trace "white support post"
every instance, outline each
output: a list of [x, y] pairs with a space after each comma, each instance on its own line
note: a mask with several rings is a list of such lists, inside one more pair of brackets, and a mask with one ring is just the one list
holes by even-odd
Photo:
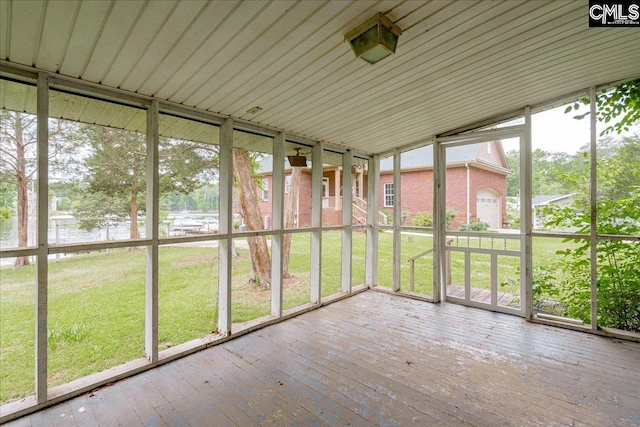
[[48, 153], [48, 131], [49, 99], [48, 74], [39, 73], [37, 84], [37, 238], [37, 261], [36, 326], [35, 349], [35, 387], [37, 403], [47, 402], [47, 378], [48, 322], [47, 318], [48, 312]]
[[283, 243], [284, 237], [283, 233], [284, 227], [284, 174], [285, 152], [285, 133], [279, 133], [274, 139], [273, 162], [272, 187], [272, 227], [274, 233], [271, 238], [271, 315], [278, 317], [282, 317], [283, 293]]
[[438, 258], [439, 268], [439, 275], [438, 279], [440, 287], [441, 298], [446, 299], [446, 288], [448, 284], [448, 277], [450, 277], [450, 270], [449, 255], [446, 249], [446, 195], [446, 146], [439, 144], [434, 148], [438, 150], [439, 163], [438, 168], [439, 178], [438, 219], [433, 231], [438, 234], [438, 240], [439, 254]]
[[378, 254], [378, 218], [379, 208], [378, 201], [380, 181], [380, 160], [378, 155], [373, 155], [369, 161], [368, 170], [367, 220], [366, 254], [365, 275], [365, 282], [370, 286], [377, 286], [378, 282], [377, 274]]
[[334, 172], [334, 210], [340, 210], [342, 207], [342, 201], [340, 197], [340, 186], [341, 188], [340, 176], [342, 169], [342, 167], [337, 167]]
[[597, 132], [596, 109], [596, 91], [595, 87], [591, 87], [589, 92], [590, 100], [590, 245], [591, 267], [590, 271], [591, 279], [591, 330], [598, 330], [597, 313], [598, 315], [597, 300], [597, 178]]
[[393, 253], [392, 257], [393, 261], [393, 271], [392, 288], [395, 292], [400, 291], [401, 287], [401, 223], [402, 219], [401, 190], [401, 152], [397, 149], [394, 150], [393, 169]]
[[233, 192], [233, 120], [228, 118], [220, 128], [220, 152], [219, 159], [220, 181], [219, 185], [220, 197], [220, 205], [219, 232], [227, 237], [219, 241], [218, 301], [218, 331], [225, 336], [231, 335], [231, 300], [232, 258], [233, 202], [232, 198]]
[[532, 276], [532, 231], [533, 227], [532, 206], [532, 163], [531, 159], [532, 145], [532, 138], [531, 109], [528, 105], [524, 110], [525, 125], [524, 132], [520, 137], [520, 194], [521, 198], [520, 202], [521, 210], [520, 216], [521, 222], [521, 261], [520, 267], [521, 273], [521, 293], [521, 301], [524, 301], [524, 311], [525, 319], [529, 321], [533, 319]]
[[434, 251], [433, 260], [433, 300], [435, 304], [442, 300], [441, 283], [442, 262], [441, 261], [442, 256], [441, 249], [439, 242], [442, 237], [439, 226], [440, 222], [440, 209], [441, 199], [440, 197], [442, 177], [440, 171], [440, 164], [442, 160], [440, 156], [441, 150], [441, 144], [436, 140], [432, 146], [434, 162], [433, 189], [433, 198], [434, 202], [433, 207], [433, 247]]
[[146, 204], [146, 237], [151, 239], [151, 244], [146, 247], [146, 273], [145, 318], [145, 354], [151, 363], [158, 362], [158, 273], [159, 251], [158, 243], [159, 233], [159, 151], [159, 107], [158, 100], [153, 100], [147, 111], [147, 136], [146, 159], [146, 179], [147, 183]]
[[342, 258], [341, 281], [341, 291], [347, 293], [351, 293], [352, 259], [352, 229], [353, 205], [352, 195], [353, 183], [353, 170], [352, 172], [353, 158], [352, 151], [348, 150], [343, 154], [342, 193], [342, 223], [343, 227], [342, 234]]
[[310, 302], [315, 304], [321, 302], [321, 259], [322, 247], [321, 243], [322, 237], [322, 207], [323, 185], [323, 144], [319, 143], [312, 148], [312, 192], [311, 215], [311, 237], [310, 260], [311, 264], [310, 269]]

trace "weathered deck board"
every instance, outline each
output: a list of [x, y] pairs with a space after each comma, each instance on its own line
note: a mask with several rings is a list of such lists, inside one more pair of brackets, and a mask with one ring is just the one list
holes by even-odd
[[526, 322], [520, 318], [452, 304], [433, 304], [376, 292], [367, 292], [224, 343], [16, 421], [6, 426], [170, 425], [215, 426], [286, 425], [314, 426], [367, 425], [441, 425], [464, 426], [532, 425], [640, 426], [640, 345]]

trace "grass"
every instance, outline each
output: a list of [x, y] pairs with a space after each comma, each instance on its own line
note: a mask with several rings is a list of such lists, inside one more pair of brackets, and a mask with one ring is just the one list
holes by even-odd
[[[49, 263], [48, 318], [49, 358], [48, 362], [49, 386], [55, 386], [142, 357], [144, 353], [145, 273], [145, 250], [122, 250], [84, 254]], [[205, 247], [161, 246], [159, 253], [159, 341], [161, 350], [209, 334], [217, 329], [217, 291], [218, 275], [217, 248]], [[32, 394], [34, 389], [35, 265], [19, 269], [2, 269], [0, 280], [0, 401], [5, 402]], [[232, 260], [232, 322], [244, 322], [270, 314], [270, 291], [249, 283], [251, 264], [248, 249], [238, 249], [240, 256]], [[296, 233], [293, 238], [289, 269], [292, 277], [285, 280], [283, 293], [284, 310], [309, 302], [310, 233]], [[323, 232], [321, 294], [325, 296], [339, 292], [341, 279], [341, 233], [334, 231]], [[409, 291], [409, 258], [431, 247], [433, 241], [427, 236], [403, 235], [401, 241], [401, 288]], [[392, 233], [379, 233], [379, 285], [390, 285], [392, 276]], [[356, 285], [364, 282], [366, 233], [353, 232], [352, 283]], [[429, 255], [416, 261], [416, 292], [430, 295], [432, 287], [432, 259]], [[474, 287], [490, 286], [489, 256], [473, 254], [472, 261]], [[558, 239], [535, 239], [534, 256], [538, 259], [551, 258], [555, 252]], [[499, 281], [514, 274], [519, 261], [514, 257], [499, 257]], [[453, 283], [464, 283], [463, 254], [452, 255]], [[499, 290], [517, 293], [515, 288]], [[491, 242], [487, 239], [481, 245], [487, 247]], [[469, 244], [480, 245], [478, 241], [471, 240]], [[518, 248], [518, 241], [509, 244]]]

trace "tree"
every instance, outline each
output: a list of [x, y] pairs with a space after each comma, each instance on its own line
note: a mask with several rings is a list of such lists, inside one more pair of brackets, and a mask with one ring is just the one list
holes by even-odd
[[[617, 140], [609, 138], [599, 141], [596, 156], [597, 165], [596, 234], [601, 235], [636, 236], [640, 234], [640, 133]], [[640, 264], [640, 249], [637, 241], [605, 238], [598, 240], [596, 254], [597, 262], [598, 325], [640, 332], [640, 277], [637, 269]], [[565, 271], [565, 282], [554, 290], [566, 315], [591, 322], [590, 303], [590, 241], [585, 239], [575, 239], [575, 245], [556, 253], [560, 256], [556, 261], [556, 266]], [[619, 133], [640, 122], [640, 80], [634, 80], [598, 96], [598, 120], [607, 123], [622, 115], [618, 123], [609, 126], [600, 134]], [[587, 234], [591, 232], [591, 211], [587, 209], [588, 195], [589, 169], [584, 167], [574, 171], [572, 182], [581, 183], [575, 188], [579, 192], [574, 205], [562, 208], [551, 206], [547, 209], [547, 225], [554, 227], [572, 227], [578, 233]], [[586, 152], [576, 154], [575, 158], [587, 158]], [[577, 110], [579, 102], [572, 107]], [[585, 114], [575, 117], [583, 118]]]
[[[567, 194], [572, 192], [571, 183], [566, 179], [575, 168], [579, 167], [573, 156], [563, 153], [548, 152], [540, 149], [532, 150], [532, 196], [543, 195]], [[519, 196], [520, 188], [520, 156], [518, 150], [513, 150], [506, 153], [507, 160], [512, 173], [507, 176], [507, 194], [510, 198]]]
[[[300, 184], [302, 171], [302, 167], [292, 167], [291, 179], [285, 212], [284, 225], [285, 228], [292, 228], [295, 226], [297, 205], [298, 205]], [[283, 278], [290, 278], [289, 267], [291, 243], [292, 239], [292, 234], [289, 233], [284, 235], [283, 240]]]
[[[18, 246], [23, 247], [28, 246], [28, 183], [33, 181], [36, 170], [36, 151], [37, 135], [35, 122], [37, 117], [20, 113], [3, 110], [0, 113], [1, 132], [0, 145], [3, 160], [0, 164], [0, 176], [3, 181], [15, 185], [17, 194]], [[14, 263], [15, 268], [30, 264], [28, 257], [18, 257]]]
[[[90, 220], [82, 223], [85, 229], [91, 229], [108, 221], [110, 214], [122, 219], [128, 216], [130, 220], [130, 239], [139, 239], [140, 235], [138, 227], [138, 213], [140, 209], [140, 201], [144, 199], [146, 188], [146, 139], [144, 135], [134, 132], [100, 126], [81, 124], [75, 137], [79, 147], [79, 151], [87, 149], [89, 153], [84, 160], [84, 171], [85, 179], [88, 184], [83, 190], [84, 198], [89, 203], [82, 206], [76, 205], [76, 216], [80, 219], [87, 218]], [[126, 211], [113, 211], [115, 206], [126, 207]]]
[[[146, 136], [139, 133], [118, 129], [82, 124], [73, 136], [79, 152], [86, 151], [81, 173], [88, 184], [81, 189], [83, 203], [75, 203], [75, 213], [84, 229], [90, 230], [105, 225], [110, 221], [122, 221], [127, 218], [130, 220], [130, 239], [140, 239], [138, 224], [138, 212], [143, 211], [147, 185], [146, 178]], [[218, 147], [167, 138], [159, 138], [159, 170], [160, 176], [159, 189], [162, 194], [178, 193], [187, 194], [213, 180], [217, 174], [218, 160]]]
[[[604, 90], [596, 97], [596, 115], [599, 122], [606, 124], [617, 118], [618, 121], [608, 126], [601, 132], [600, 136], [615, 133], [619, 134], [623, 131], [629, 131], [630, 127], [640, 122], [640, 79], [636, 79], [619, 85], [612, 90]], [[585, 97], [566, 108], [565, 113], [580, 109], [582, 105], [586, 106], [590, 104], [589, 98]], [[577, 119], [581, 119], [589, 115], [588, 111], [573, 117]]]
[[[16, 198], [18, 226], [18, 247], [24, 247], [28, 245], [28, 228], [29, 208], [28, 185], [35, 180], [37, 156], [37, 116], [5, 110], [0, 110], [0, 152], [2, 159], [0, 163], [0, 181], [16, 189]], [[49, 161], [50, 167], [53, 171], [64, 157], [63, 153], [69, 148], [60, 137], [63, 133], [63, 123], [58, 120], [50, 120], [49, 125]], [[17, 257], [14, 266], [16, 268], [30, 264], [28, 257]]]
[[[260, 213], [256, 179], [254, 172], [255, 167], [250, 155], [245, 149], [233, 148], [233, 163], [235, 176], [239, 194], [239, 202], [241, 213], [248, 230], [264, 230], [263, 221]], [[251, 281], [258, 283], [265, 289], [269, 288], [271, 279], [271, 264], [266, 241], [266, 237], [263, 236], [247, 237], [249, 246], [252, 265]]]

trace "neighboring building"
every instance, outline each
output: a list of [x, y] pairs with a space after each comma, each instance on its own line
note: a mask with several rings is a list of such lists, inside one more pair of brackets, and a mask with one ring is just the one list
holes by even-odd
[[[543, 209], [550, 205], [556, 205], [562, 207], [573, 204], [574, 200], [574, 193], [569, 194], [559, 195], [540, 195], [533, 197], [532, 201], [533, 219], [535, 228], [543, 228], [544, 226]], [[563, 230], [567, 232], [572, 230]]]
[[[491, 228], [502, 228], [506, 217], [506, 176], [510, 173], [502, 145], [499, 141], [447, 148], [447, 206], [455, 210], [457, 214], [452, 224], [453, 229], [476, 218], [488, 223]], [[406, 213], [405, 225], [410, 225], [418, 212], [433, 212], [433, 149], [429, 146], [401, 153], [401, 167], [402, 211]], [[323, 224], [336, 225], [341, 224], [342, 204], [342, 177], [343, 171], [341, 166], [325, 165], [323, 173]], [[391, 212], [394, 204], [393, 173], [393, 157], [387, 157], [380, 160], [379, 210]], [[302, 169], [299, 201], [296, 211], [297, 226], [308, 226], [310, 222], [311, 202], [311, 170], [310, 166]], [[366, 207], [367, 183], [367, 171], [365, 167], [353, 168], [354, 223], [364, 222], [362, 212]], [[263, 188], [259, 190], [259, 196], [263, 201], [259, 207], [266, 224], [270, 224], [272, 183], [272, 158], [268, 157], [260, 163], [260, 172], [263, 178]], [[291, 166], [285, 161], [285, 205], [291, 174]]]
[[[467, 223], [474, 219], [479, 219], [489, 224], [491, 228], [502, 228], [506, 219], [506, 177], [510, 172], [504, 151], [500, 140], [447, 148], [446, 153], [447, 168], [446, 173], [446, 189], [447, 207], [457, 211], [451, 227], [456, 230], [461, 224]], [[407, 213], [405, 224], [410, 224], [413, 217], [420, 212], [433, 212], [433, 150], [429, 146], [402, 153], [401, 158], [401, 210]], [[381, 159], [380, 191], [379, 202], [381, 209], [393, 209], [393, 157]]]
[[[323, 215], [322, 220], [323, 224], [338, 225], [342, 222], [342, 179], [343, 167], [325, 164], [323, 170]], [[308, 167], [302, 167], [298, 203], [295, 216], [297, 226], [309, 226], [311, 219], [311, 163], [309, 160]], [[265, 225], [269, 224], [272, 210], [272, 201], [270, 196], [273, 188], [272, 177], [272, 157], [268, 157], [260, 162], [259, 172], [262, 176], [262, 188], [257, 192], [261, 201], [260, 208]], [[356, 222], [364, 223], [364, 216], [358, 214], [366, 202], [359, 196], [367, 194], [366, 179], [366, 169], [362, 167], [354, 167], [354, 180], [353, 197], [356, 204], [360, 198], [360, 208], [354, 207], [354, 218]], [[292, 169], [289, 163], [285, 158], [285, 207], [288, 200]]]

